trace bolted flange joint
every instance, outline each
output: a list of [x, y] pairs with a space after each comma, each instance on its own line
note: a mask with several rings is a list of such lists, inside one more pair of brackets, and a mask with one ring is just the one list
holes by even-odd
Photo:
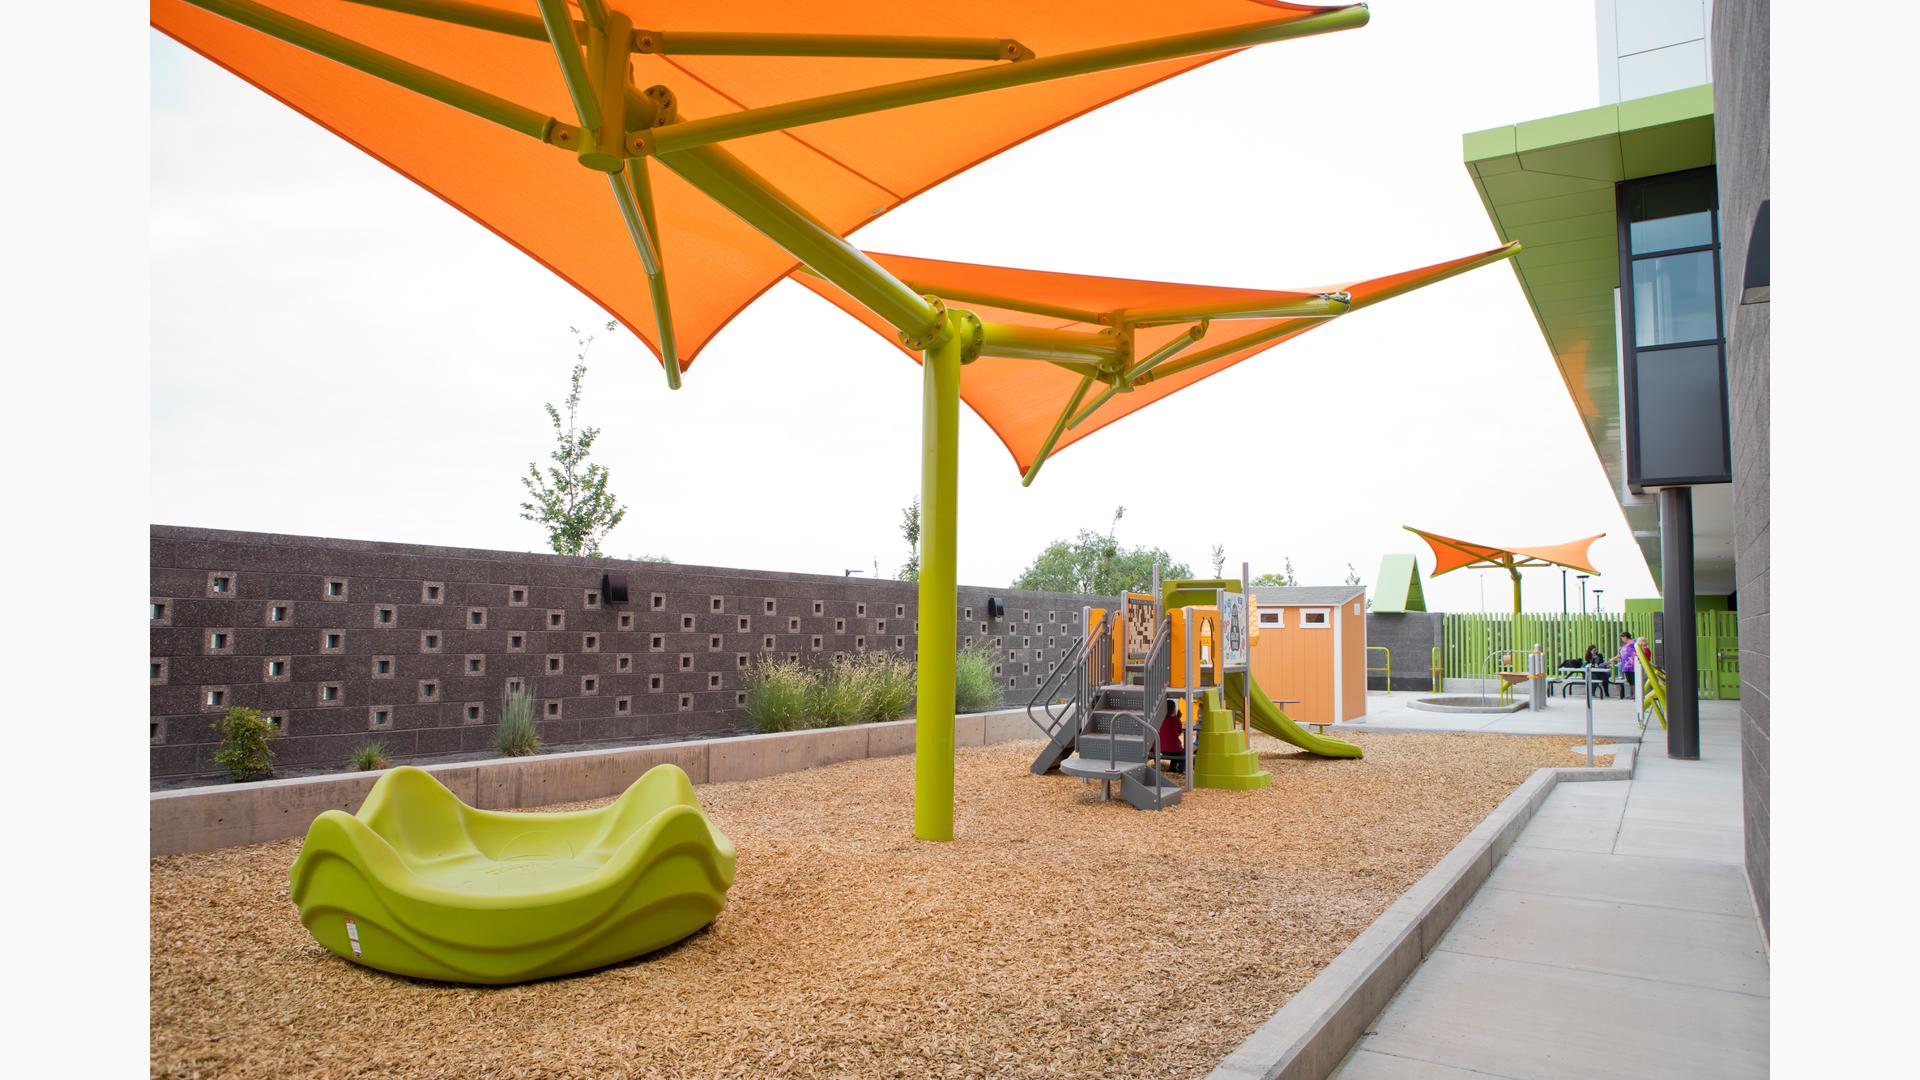
[[984, 347], [984, 325], [974, 312], [966, 310], [956, 310], [950, 313], [949, 321], [961, 342], [961, 352], [960, 361], [962, 365], [970, 364], [980, 356]]
[[948, 333], [948, 313], [944, 302], [935, 296], [924, 296], [933, 309], [935, 316], [924, 329], [917, 333], [910, 333], [903, 330], [899, 336], [903, 345], [916, 352], [923, 352], [945, 341]]

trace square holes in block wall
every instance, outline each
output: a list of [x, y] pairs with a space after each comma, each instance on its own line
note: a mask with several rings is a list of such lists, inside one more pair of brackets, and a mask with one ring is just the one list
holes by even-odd
[[692, 654], [681, 654], [679, 658], [679, 669], [684, 671], [693, 669], [693, 662], [694, 658]]
[[693, 699], [691, 694], [683, 693], [678, 696], [677, 703], [677, 711], [686, 712], [692, 710], [693, 704]]
[[547, 654], [545, 661], [545, 670], [547, 674], [561, 674], [564, 670], [564, 654]]
[[218, 655], [231, 654], [233, 650], [234, 634], [231, 628], [208, 630], [205, 641], [205, 653], [212, 655]]
[[165, 731], [164, 720], [157, 718], [150, 718], [149, 724], [150, 730], [150, 743], [157, 745], [164, 742]]
[[600, 605], [600, 593], [596, 590], [586, 590], [583, 594], [583, 606], [588, 609], [597, 609]]
[[484, 722], [485, 716], [484, 704], [480, 702], [466, 702], [463, 707], [462, 717], [465, 724], [479, 724]]
[[747, 695], [745, 691], [738, 691], [735, 695], [735, 705], [738, 707], [743, 707], [746, 705]]
[[374, 609], [374, 625], [379, 626], [394, 626], [397, 622], [397, 609], [391, 605], [377, 605]]
[[823, 637], [820, 635], [813, 635], [810, 640], [810, 649], [813, 651], [820, 651], [823, 647]]
[[594, 633], [587, 633], [582, 635], [582, 651], [588, 653], [597, 653], [600, 649], [600, 638], [598, 634]]
[[464, 674], [468, 676], [480, 676], [485, 674], [485, 664], [486, 658], [485, 654], [466, 654], [464, 665]]
[[897, 650], [903, 650], [905, 647], [905, 640], [903, 636], [896, 636], [894, 639], [894, 648]]
[[748, 654], [740, 653], [736, 655], [736, 668], [742, 670], [748, 668], [749, 658]]
[[348, 597], [348, 581], [344, 578], [330, 578], [325, 579], [322, 592], [323, 598], [330, 601], [344, 602]]
[[163, 685], [167, 682], [168, 668], [168, 659], [164, 657], [150, 657], [150, 685]]
[[742, 616], [737, 619], [737, 631], [741, 633], [745, 633], [749, 632], [751, 628], [750, 620], [747, 616]]
[[867, 607], [865, 603], [858, 603], [856, 606], [856, 617], [866, 617]]
[[812, 614], [816, 616], [820, 616], [824, 614], [824, 602], [820, 600], [814, 600], [812, 603]]
[[508, 591], [508, 606], [523, 607], [528, 605], [529, 590], [526, 585], [510, 585]]
[[562, 718], [562, 703], [557, 700], [550, 700], [545, 703], [544, 715], [546, 719], [553, 720]]
[[765, 598], [763, 601], [763, 609], [765, 614], [769, 615], [773, 615], [777, 613], [777, 601], [773, 598]]
[[424, 703], [435, 702], [440, 700], [438, 680], [421, 680], [418, 684], [418, 692], [419, 700]]
[[599, 684], [598, 676], [588, 675], [581, 678], [580, 686], [582, 695], [587, 695], [589, 696], [598, 694]]
[[324, 654], [339, 654], [345, 652], [345, 631], [341, 629], [329, 629], [322, 632], [321, 639], [321, 646], [320, 651]]
[[266, 625], [284, 625], [291, 621], [291, 606], [283, 604], [270, 604], [266, 609], [265, 621]]
[[763, 649], [770, 651], [776, 647], [776, 640], [774, 635], [765, 635], [763, 638]]
[[171, 626], [172, 606], [171, 601], [161, 598], [150, 598], [150, 624], [157, 626]]
[[422, 581], [421, 603], [438, 605], [444, 603], [445, 591], [444, 582], [436, 581]]
[[631, 630], [634, 626], [634, 616], [632, 612], [624, 611], [618, 614], [617, 627], [621, 630]]
[[799, 617], [790, 617], [787, 622], [787, 633], [796, 633], [801, 630]]
[[629, 696], [623, 696], [615, 698], [614, 709], [615, 715], [620, 716], [630, 715], [632, 710], [632, 698]]
[[716, 613], [724, 612], [724, 597], [716, 595], [709, 597], [710, 605], [710, 611]]
[[719, 635], [709, 635], [708, 644], [709, 651], [720, 651], [723, 645], [723, 638]]
[[682, 615], [680, 621], [680, 629], [684, 632], [695, 630], [695, 617], [691, 615]]
[[230, 571], [209, 572], [207, 583], [206, 596], [214, 598], [229, 598], [235, 595], [237, 591], [237, 575]]
[[846, 620], [843, 618], [836, 618], [833, 625], [833, 629], [836, 634], [844, 633], [846, 629]]
[[525, 683], [523, 679], [515, 677], [507, 680], [505, 688], [509, 694], [520, 694], [525, 692]]
[[666, 605], [666, 599], [664, 594], [656, 593], [652, 593], [650, 599], [650, 608], [653, 610], [664, 610]]
[[507, 635], [507, 648], [509, 652], [524, 652], [526, 647], [526, 639], [524, 633], [514, 632]]
[[707, 684], [708, 689], [721, 689], [721, 675], [718, 673], [709, 673]]
[[227, 706], [229, 698], [229, 688], [225, 686], [206, 686], [202, 688], [201, 699], [203, 709], [223, 709]]
[[425, 653], [440, 653], [442, 645], [442, 637], [438, 631], [422, 631], [420, 637], [420, 652]]
[[394, 676], [395, 668], [395, 661], [393, 656], [373, 656], [371, 668], [371, 677], [375, 679], [389, 679]]
[[368, 725], [370, 730], [387, 730], [392, 727], [393, 711], [390, 707], [382, 706], [375, 706], [369, 708]]
[[632, 658], [631, 654], [619, 654], [616, 658], [616, 668], [617, 672], [624, 673], [630, 672], [633, 667]]
[[340, 705], [344, 699], [344, 689], [342, 683], [332, 682], [318, 684], [316, 691], [317, 702], [321, 705]]
[[466, 625], [467, 629], [484, 629], [487, 624], [487, 611], [484, 607], [468, 608]]
[[904, 605], [895, 605], [894, 613], [896, 617], [905, 617], [906, 610]]
[[290, 657], [271, 657], [264, 661], [263, 670], [263, 682], [284, 682], [290, 680]]
[[649, 639], [649, 651], [658, 652], [664, 650], [664, 635], [658, 634], [652, 634]]
[[564, 628], [565, 615], [562, 609], [550, 609], [547, 613], [546, 628], [550, 630], [559, 630]]
[[648, 682], [648, 692], [660, 692], [663, 688], [663, 677], [658, 674], [649, 675]]
[[855, 651], [864, 651], [866, 643], [866, 639], [864, 635], [855, 637], [854, 645]]

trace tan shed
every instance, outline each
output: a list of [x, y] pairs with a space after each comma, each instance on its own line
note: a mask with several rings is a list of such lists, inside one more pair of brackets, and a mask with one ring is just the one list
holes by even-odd
[[1366, 714], [1366, 599], [1363, 585], [1256, 587], [1252, 668], [1257, 683], [1293, 720], [1305, 724], [1321, 724], [1352, 720]]

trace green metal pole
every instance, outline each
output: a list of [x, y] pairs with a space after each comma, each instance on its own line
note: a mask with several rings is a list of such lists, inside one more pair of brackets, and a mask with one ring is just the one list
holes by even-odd
[[1116, 367], [1129, 359], [1126, 341], [1112, 330], [1089, 332], [986, 322], [982, 324], [983, 336], [981, 355], [1021, 359], [1055, 360]]
[[922, 546], [918, 598], [918, 646], [915, 763], [915, 836], [921, 840], [950, 841], [954, 835], [955, 677], [957, 622], [956, 532], [959, 387], [964, 342], [970, 340], [971, 332], [960, 323], [973, 317], [966, 312], [948, 312], [946, 339], [923, 353]]
[[1146, 327], [1194, 321], [1203, 318], [1226, 320], [1280, 318], [1332, 318], [1346, 313], [1351, 303], [1347, 293], [1335, 293], [1258, 305], [1236, 302], [1127, 310], [1116, 313], [1125, 321], [1141, 327]]
[[710, 55], [956, 59], [1020, 61], [1033, 58], [1034, 53], [1013, 39], [968, 37], [800, 34], [675, 31], [638, 30], [633, 34], [637, 51], [674, 55]]
[[601, 125], [601, 118], [593, 80], [582, 57], [580, 45], [566, 0], [536, 0], [561, 69], [566, 88], [589, 140]]
[[1354, 5], [1281, 20], [1215, 29], [1085, 50], [817, 97], [695, 120], [650, 132], [650, 151], [663, 154], [720, 141], [893, 108], [1189, 56], [1223, 52], [1284, 39], [1349, 29], [1365, 25], [1369, 17], [1365, 5]]
[[1022, 487], [1030, 486], [1064, 431], [1069, 419], [1079, 407], [1094, 380], [1091, 374], [1082, 377], [1075, 390], [1032, 462], [1022, 474]]
[[579, 133], [550, 116], [462, 83], [248, 0], [190, 0], [195, 6], [288, 43], [532, 137], [560, 145], [576, 143]]
[[728, 152], [718, 147], [703, 146], [659, 157], [660, 163], [736, 214], [795, 257], [901, 331], [912, 347], [927, 348], [944, 329], [935, 305], [890, 274], [862, 252], [790, 200]]

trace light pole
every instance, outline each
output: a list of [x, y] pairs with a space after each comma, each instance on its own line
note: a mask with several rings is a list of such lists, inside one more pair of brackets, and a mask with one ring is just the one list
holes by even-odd
[[1563, 619], [1569, 614], [1568, 602], [1568, 588], [1567, 584], [1568, 576], [1568, 570], [1562, 567], [1563, 589]]
[[1587, 581], [1590, 575], [1584, 574], [1576, 575], [1581, 584], [1582, 594], [1582, 613], [1584, 617], [1587, 613]]
[[1604, 589], [1598, 588], [1593, 589], [1594, 603], [1594, 613], [1597, 615], [1601, 613], [1601, 599]]

